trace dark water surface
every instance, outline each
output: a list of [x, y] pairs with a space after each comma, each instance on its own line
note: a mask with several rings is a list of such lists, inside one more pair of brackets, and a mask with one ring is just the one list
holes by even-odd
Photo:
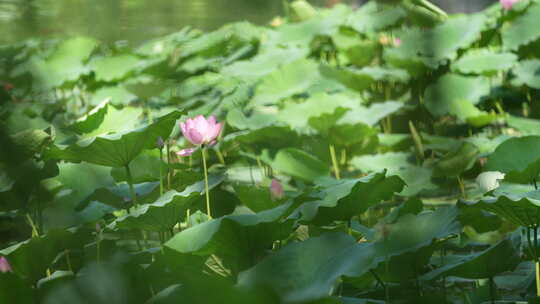
[[[0, 0], [0, 43], [11, 43], [38, 36], [47, 37], [86, 35], [108, 42], [123, 40], [131, 44], [138, 44], [143, 41], [176, 31], [187, 25], [204, 30], [212, 30], [228, 22], [246, 20], [259, 24], [267, 24], [274, 16], [282, 14], [282, 0]], [[469, 11], [478, 9], [491, 0], [438, 0], [439, 4], [452, 11]], [[336, 0], [311, 0], [313, 4], [323, 6]], [[363, 0], [340, 0], [344, 3], [361, 3]]]

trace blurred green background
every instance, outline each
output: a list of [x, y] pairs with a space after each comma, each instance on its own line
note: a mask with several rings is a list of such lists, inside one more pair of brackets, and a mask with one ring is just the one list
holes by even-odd
[[[228, 22], [245, 20], [260, 24], [267, 24], [274, 16], [282, 14], [283, 0], [0, 0], [0, 43], [12, 43], [32, 37], [50, 37], [78, 35], [88, 35], [106, 42], [123, 41], [135, 46], [143, 41], [177, 31], [186, 25], [205, 30], [212, 30]], [[476, 11], [494, 0], [440, 0], [433, 2], [450, 11]], [[365, 1], [359, 0], [309, 0], [317, 6], [328, 6], [337, 2], [358, 5]]]

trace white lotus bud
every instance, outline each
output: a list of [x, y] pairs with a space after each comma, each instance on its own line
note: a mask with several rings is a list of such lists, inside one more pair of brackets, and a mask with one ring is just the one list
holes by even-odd
[[499, 187], [499, 181], [504, 179], [505, 175], [504, 173], [497, 171], [488, 171], [486, 172], [480, 173], [476, 179], [476, 182], [480, 188], [482, 192], [487, 192], [495, 189]]

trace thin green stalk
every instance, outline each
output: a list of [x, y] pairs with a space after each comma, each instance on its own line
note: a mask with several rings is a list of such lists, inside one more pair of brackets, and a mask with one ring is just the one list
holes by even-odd
[[66, 249], [65, 252], [66, 261], [69, 271], [73, 272], [73, 270], [70, 258], [69, 251], [70, 250]]
[[[171, 176], [170, 163], [171, 165], [170, 158], [170, 147], [168, 139], [167, 141], [166, 147], [167, 159], [167, 190], [170, 190], [171, 188]], [[190, 161], [190, 165], [191, 167], [191, 163]], [[191, 161], [191, 158], [190, 159]]]
[[102, 238], [102, 229], [100, 228], [98, 229], [96, 229], [96, 262], [99, 263], [100, 261], [100, 245]]
[[535, 270], [536, 276], [535, 274], [536, 282], [537, 297], [540, 297], [540, 265], [538, 261], [536, 261], [535, 264]]
[[34, 223], [34, 222], [29, 214], [26, 214], [26, 216], [30, 226], [31, 226], [32, 232], [31, 236], [34, 237], [38, 237], [39, 235], [38, 229]]
[[224, 157], [220, 150], [216, 148], [215, 151], [219, 161], [220, 161], [221, 164], [225, 165], [225, 162]]
[[206, 203], [207, 210], [207, 214], [211, 220], [212, 217], [211, 215], [210, 204], [209, 192], [208, 179], [207, 167], [206, 158], [206, 148], [202, 148], [202, 154], [203, 164], [205, 183]]
[[463, 181], [463, 180], [458, 174], [457, 179], [461, 195], [462, 198], [465, 198], [466, 194], [465, 193], [465, 187]]
[[331, 158], [335, 176], [338, 181], [340, 178], [340, 171], [336, 155], [335, 148], [331, 143], [329, 146], [329, 147]]
[[130, 193], [132, 200], [133, 205], [136, 205], [137, 203], [136, 194], [133, 185], [133, 180], [130, 168], [129, 169], [129, 164], [125, 166], [127, 178], [128, 186], [129, 184]]
[[489, 280], [489, 287], [490, 293], [491, 303], [495, 303], [495, 289], [493, 277], [490, 277]]
[[164, 191], [163, 190], [164, 186], [163, 188], [163, 149], [161, 148], [159, 149], [160, 153], [160, 187], [160, 196], [162, 196]]

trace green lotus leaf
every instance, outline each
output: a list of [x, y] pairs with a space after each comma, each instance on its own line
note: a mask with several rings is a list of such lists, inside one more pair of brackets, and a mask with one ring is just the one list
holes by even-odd
[[507, 122], [509, 126], [518, 130], [523, 134], [526, 135], [540, 135], [540, 120], [536, 119], [520, 117], [509, 115], [507, 118]]
[[407, 12], [402, 7], [394, 5], [385, 5], [383, 6], [375, 2], [368, 2], [355, 11], [349, 18], [349, 23], [352, 28], [359, 32], [368, 33], [381, 31], [396, 24], [402, 20], [407, 16]]
[[348, 220], [357, 215], [365, 211], [370, 207], [382, 201], [390, 198], [396, 193], [401, 192], [405, 184], [398, 176], [386, 176], [386, 172], [381, 173], [376, 173], [357, 179], [346, 179], [336, 180], [328, 178], [317, 181], [315, 192], [310, 195], [317, 199], [304, 203], [299, 209], [302, 215], [301, 220], [319, 225], [323, 225], [336, 220]]
[[513, 67], [517, 61], [518, 57], [512, 53], [498, 53], [488, 50], [482, 49], [480, 50], [470, 51], [464, 55], [452, 64], [452, 70], [467, 74], [472, 74], [493, 75], [500, 71], [506, 71]]
[[[253, 267], [241, 273], [238, 279], [238, 285], [242, 287], [264, 287], [274, 291], [279, 297], [283, 303], [308, 303], [327, 297], [340, 278], [349, 281], [362, 276], [380, 265], [384, 265], [385, 260], [405, 255], [413, 256], [417, 252], [432, 247], [434, 240], [446, 237], [459, 231], [460, 227], [456, 221], [457, 209], [453, 208], [441, 208], [434, 212], [417, 215], [406, 214], [394, 225], [390, 227], [390, 232], [387, 238], [373, 243], [358, 243], [349, 235], [342, 233], [326, 233], [318, 237], [312, 237], [305, 241], [290, 244], [269, 256]], [[404, 268], [411, 268], [415, 266], [412, 263], [400, 266]]]
[[452, 74], [446, 74], [435, 83], [431, 85], [426, 89], [424, 97], [426, 107], [433, 116], [441, 116], [450, 114], [455, 116], [462, 121], [467, 121], [467, 119], [479, 116], [484, 113], [475, 106], [480, 100], [484, 96], [488, 95], [490, 90], [489, 82], [486, 78], [478, 77], [468, 77]]
[[353, 158], [350, 162], [353, 167], [365, 173], [379, 172], [382, 170], [387, 170], [387, 175], [396, 175], [402, 179], [406, 185], [400, 194], [405, 196], [409, 196], [417, 194], [421, 191], [435, 189], [436, 185], [431, 182], [432, 170], [428, 168], [418, 166], [411, 162], [414, 158], [413, 154], [402, 152], [388, 152], [382, 154], [359, 156]]
[[446, 258], [454, 261], [425, 274], [420, 278], [423, 280], [433, 280], [443, 276], [454, 276], [474, 279], [489, 278], [501, 273], [514, 270], [519, 263], [519, 257], [517, 247], [511, 240], [505, 239], [485, 250], [480, 252], [461, 256], [448, 256]]
[[278, 151], [271, 163], [273, 169], [286, 174], [308, 181], [312, 181], [324, 176], [328, 176], [329, 172], [329, 166], [313, 156], [301, 150], [294, 148], [286, 148]]
[[516, 137], [508, 139], [498, 146], [494, 152], [489, 157], [485, 168], [489, 171], [498, 171], [506, 173], [505, 180], [521, 183], [530, 183], [537, 178], [540, 173], [540, 136], [527, 136], [518, 138]]
[[0, 255], [6, 257], [11, 265], [15, 273], [33, 283], [46, 276], [46, 269], [50, 267], [58, 254], [68, 249], [72, 250], [81, 249], [88, 240], [90, 236], [83, 231], [72, 229], [61, 229], [57, 230], [50, 230], [44, 235], [32, 238], [0, 250]]
[[[187, 187], [184, 191], [180, 192], [171, 190], [163, 194], [158, 200], [153, 203], [140, 205], [130, 210], [129, 213], [115, 220], [114, 227], [121, 229], [142, 229], [150, 231], [167, 231], [175, 225], [183, 220], [186, 215], [186, 211], [191, 208], [196, 201], [202, 198], [205, 192], [204, 181], [202, 181]], [[220, 184], [223, 179], [215, 176], [210, 176], [209, 181], [209, 190]]]
[[131, 131], [127, 131], [94, 137], [86, 138], [76, 143], [66, 147], [52, 146], [45, 153], [45, 157], [49, 159], [55, 159], [76, 162], [84, 161], [95, 164], [112, 167], [126, 167], [143, 149], [151, 149], [155, 148], [158, 137], [164, 138], [168, 138], [177, 119], [181, 117], [181, 112], [174, 111], [158, 119], [152, 124]]
[[92, 66], [97, 80], [102, 81], [110, 82], [115, 81], [122, 79], [135, 72], [139, 68], [141, 64], [141, 60], [137, 57], [132, 55], [120, 55], [112, 57], [103, 57], [96, 59], [92, 62]]
[[254, 214], [230, 215], [208, 221], [189, 228], [177, 234], [165, 243], [165, 247], [179, 253], [200, 256], [209, 256], [214, 254], [222, 258], [227, 267], [235, 273], [253, 265], [257, 259], [275, 240], [283, 239], [291, 232], [293, 221], [284, 219], [292, 203], [288, 203], [275, 208]]
[[516, 50], [520, 47], [532, 43], [540, 37], [540, 33], [536, 30], [540, 25], [540, 3], [533, 3], [526, 11], [523, 15], [517, 17], [510, 23], [504, 26], [501, 33], [504, 47], [507, 50]]
[[524, 85], [528, 86], [532, 88], [540, 89], [540, 60], [536, 59], [529, 60], [524, 60], [519, 62], [517, 66], [513, 70], [516, 77], [511, 83], [519, 86]]
[[497, 189], [495, 192], [475, 202], [466, 203], [468, 205], [480, 208], [491, 212], [517, 225], [531, 228], [537, 226], [540, 222], [540, 191], [536, 191], [516, 194], [502, 192]]

